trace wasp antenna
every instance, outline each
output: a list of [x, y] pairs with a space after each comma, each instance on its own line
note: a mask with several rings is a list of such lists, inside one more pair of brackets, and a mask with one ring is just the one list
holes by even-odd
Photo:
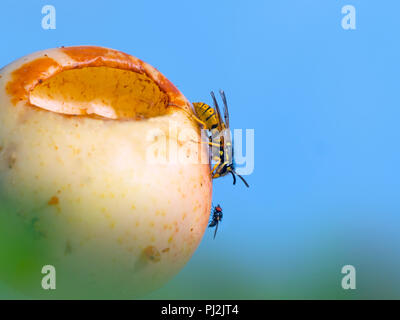
[[232, 173], [233, 181], [233, 185], [237, 184], [236, 183], [236, 178], [234, 172], [230, 171], [231, 175]]
[[249, 185], [244, 178], [240, 175], [238, 175], [241, 180], [243, 181], [247, 188], [248, 187], [249, 189]]
[[237, 175], [244, 183], [246, 186], [247, 187], [249, 188], [249, 185], [243, 177], [235, 172], [234, 170], [233, 173]]

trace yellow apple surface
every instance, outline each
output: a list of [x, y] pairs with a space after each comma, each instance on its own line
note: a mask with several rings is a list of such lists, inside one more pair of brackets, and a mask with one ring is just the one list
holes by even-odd
[[[205, 231], [210, 213], [212, 189], [209, 164], [203, 160], [209, 158], [206, 144], [200, 143], [200, 128], [190, 116], [193, 112], [188, 101], [160, 72], [137, 58], [112, 49], [85, 46], [50, 49], [25, 56], [0, 70], [0, 282], [10, 289], [32, 298], [135, 298], [160, 287], [180, 270], [194, 253]], [[42, 268], [47, 265], [54, 266], [56, 273], [56, 289], [44, 290]]]

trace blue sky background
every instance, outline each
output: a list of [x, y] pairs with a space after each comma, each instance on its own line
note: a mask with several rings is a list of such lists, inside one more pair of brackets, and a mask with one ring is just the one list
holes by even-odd
[[[225, 215], [216, 240], [212, 240], [212, 231], [208, 229], [198, 250], [183, 271], [163, 288], [147, 298], [340, 298], [379, 297], [400, 298], [400, 179], [399, 80], [400, 68], [399, 21], [400, 2], [395, 0], [365, 1], [276, 0], [250, 1], [120, 1], [2, 0], [0, 25], [2, 44], [0, 66], [29, 53], [51, 47], [89, 44], [116, 48], [138, 57], [159, 69], [192, 101], [210, 102], [209, 91], [224, 88], [230, 104], [231, 128], [255, 128], [255, 172], [246, 178], [251, 186], [249, 190], [240, 183], [233, 187], [231, 177], [214, 180], [214, 202], [222, 205]], [[357, 290], [351, 293], [340, 288], [341, 266], [351, 264], [357, 268]], [[357, 30], [344, 31], [341, 26], [341, 7], [347, 4], [355, 5], [357, 12]], [[55, 5], [57, 12], [57, 30], [41, 29], [41, 7], [47, 4]]]

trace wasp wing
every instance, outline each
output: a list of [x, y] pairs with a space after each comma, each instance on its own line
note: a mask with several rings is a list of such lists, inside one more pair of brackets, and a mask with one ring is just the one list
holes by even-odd
[[216, 99], [213, 91], [210, 92], [212, 93], [210, 93], [212, 97], [215, 108], [215, 109], [217, 112], [219, 124], [220, 128], [219, 129], [220, 131], [224, 129], [225, 129], [225, 124], [222, 119], [221, 114], [219, 107], [219, 106]]
[[229, 117], [229, 113], [226, 96], [224, 91], [223, 90], [219, 90], [220, 95], [224, 105], [224, 114], [225, 124], [225, 128], [229, 130], [225, 134], [225, 136], [226, 140], [231, 142], [230, 155], [231, 162], [233, 163], [234, 156], [234, 152], [232, 144], [233, 144], [233, 140], [231, 136], [231, 132], [229, 131], [230, 123]]
[[228, 109], [227, 100], [225, 94], [223, 90], [221, 90], [219, 91], [224, 105], [224, 116], [226, 127], [229, 128], [229, 113]]

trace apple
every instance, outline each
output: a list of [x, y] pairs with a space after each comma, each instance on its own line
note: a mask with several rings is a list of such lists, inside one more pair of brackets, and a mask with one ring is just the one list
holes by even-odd
[[[132, 298], [139, 297], [161, 286], [178, 272], [188, 261], [196, 249], [206, 229], [211, 207], [212, 186], [209, 163], [200, 159], [208, 159], [207, 145], [199, 142], [201, 135], [199, 126], [192, 118], [193, 112], [190, 104], [178, 89], [156, 69], [131, 55], [103, 47], [79, 46], [50, 49], [31, 54], [15, 61], [0, 70], [0, 281], [9, 288], [31, 298]], [[46, 273], [42, 273], [43, 266], [53, 266], [55, 271], [56, 289], [41, 286]]]

